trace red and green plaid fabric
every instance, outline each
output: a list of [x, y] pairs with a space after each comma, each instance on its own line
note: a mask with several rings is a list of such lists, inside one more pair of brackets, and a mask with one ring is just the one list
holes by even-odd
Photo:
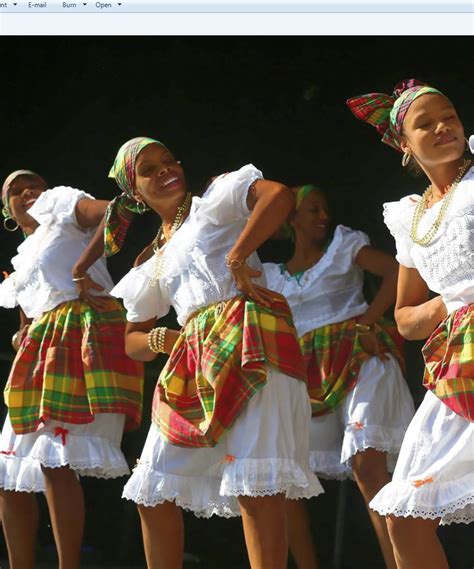
[[135, 198], [135, 167], [138, 156], [142, 150], [151, 144], [163, 145], [160, 141], [146, 137], [137, 137], [128, 141], [121, 146], [117, 154], [112, 167], [109, 172], [109, 177], [114, 179], [123, 193], [110, 202], [105, 215], [104, 238], [104, 253], [106, 257], [112, 256], [119, 252], [123, 244], [128, 228], [135, 213], [141, 214], [150, 209], [143, 202], [139, 204]]
[[34, 432], [42, 422], [52, 419], [69, 423], [80, 424], [92, 422], [96, 413], [121, 413], [126, 415], [126, 429], [130, 430], [140, 425], [142, 411], [143, 365], [128, 358], [124, 350], [125, 321], [123, 307], [114, 299], [110, 298], [102, 311], [96, 311], [80, 300], [69, 301], [44, 314], [31, 325], [14, 361], [4, 394], [13, 429], [18, 434]]
[[204, 308], [188, 321], [176, 343], [172, 353], [160, 376], [154, 395], [152, 418], [163, 434], [172, 444], [188, 447], [213, 447], [231, 427], [250, 398], [265, 385], [267, 378], [267, 366], [272, 366], [289, 376], [305, 381], [306, 377], [303, 361], [289, 307], [283, 296], [274, 292], [274, 300], [268, 309], [254, 302], [237, 297], [223, 303]]
[[432, 334], [423, 347], [422, 351], [425, 362], [425, 369], [423, 385], [430, 390], [446, 405], [452, 410], [469, 421], [474, 422], [474, 305], [469, 305], [461, 308], [449, 315]]
[[382, 137], [382, 141], [397, 150], [401, 151], [399, 139], [402, 131], [403, 121], [410, 106], [416, 98], [427, 93], [443, 94], [440, 91], [416, 79], [408, 79], [398, 83], [394, 89], [392, 96], [382, 93], [370, 93], [350, 98], [346, 101], [350, 109], [357, 118], [375, 127], [377, 131]]
[[[334, 411], [341, 403], [351, 389], [355, 386], [362, 363], [371, 356], [364, 351], [359, 341], [359, 337], [355, 330], [356, 318], [337, 323], [326, 325], [309, 332], [300, 338], [300, 344], [305, 362], [308, 381], [308, 389], [312, 407], [312, 416], [320, 416]], [[393, 323], [386, 319], [382, 319], [377, 322], [375, 329], [382, 353], [390, 353], [394, 355], [403, 369], [404, 363], [402, 352], [402, 339]]]

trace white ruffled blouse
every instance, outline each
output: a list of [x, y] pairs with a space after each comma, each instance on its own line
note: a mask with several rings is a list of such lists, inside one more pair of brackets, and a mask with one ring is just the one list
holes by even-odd
[[[410, 268], [416, 268], [431, 290], [442, 295], [449, 313], [463, 306], [474, 302], [474, 168], [471, 168], [455, 190], [451, 203], [432, 242], [426, 248], [413, 242], [410, 236], [412, 221], [416, 204], [422, 198], [418, 195], [406, 196], [399, 201], [384, 204], [384, 218], [387, 226], [396, 241], [397, 259], [401, 265]], [[431, 227], [439, 212], [443, 201], [439, 201], [426, 211], [421, 219], [418, 229], [418, 236], [423, 236]]]
[[[43, 192], [28, 212], [40, 225], [33, 234], [27, 237], [18, 248], [18, 253], [11, 261], [15, 271], [0, 284], [0, 307], [13, 308], [19, 304], [28, 318], [35, 318], [64, 302], [76, 299], [77, 293], [71, 274], [74, 264], [90, 241], [97, 228], [83, 228], [78, 225], [75, 210], [78, 200], [85, 198], [94, 199], [90, 194], [69, 187], [61, 186]], [[99, 259], [89, 270], [92, 279], [105, 288], [100, 294], [107, 293], [114, 285], [108, 273], [104, 259]]]
[[[225, 263], [225, 256], [237, 241], [251, 213], [247, 205], [247, 196], [250, 185], [257, 179], [262, 178], [262, 173], [252, 165], [247, 165], [238, 170], [221, 176], [214, 180], [202, 197], [193, 197], [189, 216], [168, 242], [162, 250], [163, 259], [159, 279], [154, 278], [156, 261], [155, 257], [134, 268], [116, 285], [110, 294], [123, 299], [127, 313], [127, 321], [140, 322], [165, 316], [173, 305], [180, 324], [184, 325], [189, 315], [201, 308], [236, 296], [238, 292], [233, 279]], [[252, 254], [247, 262], [252, 268], [263, 270], [257, 254]], [[265, 282], [262, 277], [258, 282], [264, 286]]]
[[351, 229], [342, 225], [338, 225], [333, 238], [322, 258], [310, 268], [297, 276], [288, 274], [283, 265], [265, 262], [264, 267], [268, 287], [284, 295], [287, 299], [293, 314], [295, 324], [300, 337], [308, 332], [325, 325], [340, 322], [365, 313], [368, 306], [363, 295], [363, 270], [355, 264], [355, 259], [361, 248], [370, 244], [369, 238], [365, 233]]

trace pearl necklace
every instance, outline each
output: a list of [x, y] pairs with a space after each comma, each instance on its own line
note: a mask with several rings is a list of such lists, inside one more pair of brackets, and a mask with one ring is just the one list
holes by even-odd
[[[153, 281], [156, 281], [164, 275], [166, 262], [163, 254], [164, 246], [181, 226], [185, 220], [185, 216], [191, 204], [192, 197], [191, 193], [187, 193], [184, 201], [178, 208], [177, 212], [172, 224], [168, 238], [165, 237], [163, 229], [163, 224], [161, 224], [156, 236], [152, 243], [153, 250], [155, 254], [155, 265]], [[165, 241], [163, 247], [160, 247], [160, 242]]]
[[430, 245], [441, 225], [443, 219], [448, 209], [455, 191], [460, 182], [471, 164], [471, 160], [465, 159], [462, 164], [455, 179], [449, 186], [442, 203], [441, 207], [437, 216], [433, 223], [426, 233], [422, 237], [418, 237], [418, 227], [427, 207], [427, 205], [432, 195], [432, 185], [428, 186], [421, 199], [417, 202], [413, 216], [410, 235], [413, 242], [424, 247]]

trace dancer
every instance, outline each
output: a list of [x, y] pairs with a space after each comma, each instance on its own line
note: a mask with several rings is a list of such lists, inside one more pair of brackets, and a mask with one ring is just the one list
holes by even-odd
[[[140, 459], [124, 490], [124, 497], [138, 503], [148, 568], [181, 568], [184, 535], [181, 508], [189, 509], [201, 517], [242, 515], [245, 538], [252, 569], [284, 569], [287, 557], [285, 497], [298, 498], [315, 496], [323, 490], [308, 465], [310, 405], [306, 387], [304, 367], [288, 305], [282, 297], [266, 289], [255, 249], [278, 228], [295, 204], [291, 190], [277, 183], [263, 180], [260, 172], [251, 165], [215, 178], [202, 197], [190, 198], [181, 165], [161, 142], [147, 138], [136, 138], [121, 146], [111, 172], [123, 193], [106, 215], [106, 249], [113, 253], [120, 248], [129, 218], [125, 212], [139, 202], [158, 213], [163, 222], [154, 243], [155, 255], [130, 271], [112, 292], [125, 300], [128, 321], [126, 340], [127, 353], [138, 360], [152, 361], [160, 351], [171, 354], [157, 384], [153, 406], [153, 421]], [[180, 332], [156, 326], [156, 320], [167, 314], [172, 305], [183, 328]]]
[[[412, 79], [398, 83], [392, 97], [377, 92], [350, 99], [348, 104], [357, 117], [376, 127], [384, 142], [403, 153], [402, 165], [413, 163], [426, 174], [430, 184], [423, 196], [412, 195], [384, 205], [385, 222], [395, 239], [400, 267], [395, 315], [400, 332], [406, 339], [428, 339], [422, 350], [426, 366], [423, 383], [428, 390], [406, 433], [392, 481], [377, 494], [369, 506], [386, 517], [399, 569], [448, 569], [448, 562], [435, 532], [439, 524], [470, 523], [474, 518], [474, 390], [472, 344], [474, 273], [472, 250], [474, 191], [474, 173], [470, 156], [465, 158], [466, 144], [462, 124], [451, 101], [437, 89]], [[430, 290], [438, 294], [433, 298], [428, 297]]]
[[[320, 477], [341, 479], [353, 475], [367, 504], [390, 479], [387, 465], [388, 453], [393, 457], [399, 451], [405, 431], [414, 413], [413, 402], [400, 368], [403, 362], [397, 335], [390, 323], [383, 318], [385, 311], [395, 302], [397, 263], [391, 256], [370, 246], [367, 235], [341, 225], [334, 227], [325, 192], [313, 185], [295, 187], [296, 209], [288, 224], [295, 246], [293, 257], [285, 264], [268, 263], [264, 265], [268, 286], [286, 297], [292, 310], [308, 373], [308, 384], [313, 410], [310, 434], [310, 466]], [[316, 555], [313, 547], [305, 505], [301, 502], [287, 501], [290, 549], [299, 569], [313, 569], [316, 565]], [[396, 569], [393, 553], [384, 518], [369, 510], [387, 567]], [[363, 296], [363, 270], [382, 278], [381, 286], [369, 306]]]
[[8, 414], [0, 440], [0, 482], [3, 525], [12, 569], [33, 569], [37, 518], [36, 504], [31, 493], [45, 490], [61, 569], [78, 568], [84, 521], [84, 505], [82, 491], [77, 475], [111, 478], [127, 474], [129, 470], [120, 448], [123, 429], [134, 428], [140, 424], [143, 375], [142, 366], [125, 356], [123, 338], [125, 323], [121, 305], [107, 293], [113, 285], [102, 259], [91, 267], [90, 275], [98, 284], [98, 294], [88, 304], [79, 299], [71, 273], [73, 263], [87, 245], [109, 202], [94, 199], [84, 192], [67, 187], [48, 188], [42, 177], [30, 171], [19, 170], [7, 177], [2, 189], [3, 213], [8, 227], [16, 223], [26, 237], [11, 262], [15, 270], [0, 286], [0, 305], [9, 309], [18, 305], [30, 323], [19, 347], [5, 390]]

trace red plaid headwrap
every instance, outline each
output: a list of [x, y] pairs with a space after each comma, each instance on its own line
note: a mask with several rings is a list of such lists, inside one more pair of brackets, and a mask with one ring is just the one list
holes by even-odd
[[119, 252], [122, 246], [129, 226], [135, 213], [143, 213], [149, 209], [146, 205], [137, 201], [134, 196], [135, 184], [135, 165], [139, 154], [145, 147], [151, 144], [157, 144], [164, 146], [161, 142], [147, 137], [138, 137], [128, 141], [122, 145], [118, 152], [113, 165], [109, 173], [109, 177], [114, 179], [123, 193], [110, 202], [105, 215], [104, 247], [105, 257], [112, 256]]
[[347, 100], [348, 106], [357, 118], [374, 126], [382, 137], [382, 141], [401, 152], [399, 139], [402, 131], [403, 122], [409, 108], [415, 99], [427, 93], [433, 93], [443, 95], [440, 91], [416, 79], [407, 79], [397, 84], [393, 92], [392, 96], [381, 93], [374, 93], [353, 97]]

